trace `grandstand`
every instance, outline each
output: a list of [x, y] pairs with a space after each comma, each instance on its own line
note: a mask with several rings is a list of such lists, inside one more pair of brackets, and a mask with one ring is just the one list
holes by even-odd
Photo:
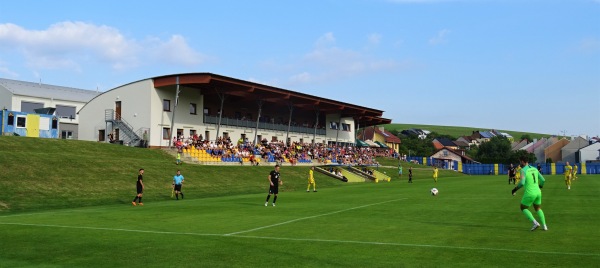
[[[357, 128], [391, 123], [390, 119], [382, 118], [383, 111], [275, 87], [210, 73], [188, 73], [155, 77], [133, 82], [104, 92], [87, 103], [78, 113], [81, 119], [80, 130], [80, 139], [84, 140], [108, 142], [109, 133], [122, 143], [132, 146], [140, 145], [159, 148], [170, 147], [178, 140], [194, 137], [217, 144], [221, 140], [247, 140], [253, 144], [290, 144], [294, 142], [301, 144], [355, 145]], [[226, 158], [225, 161], [236, 161], [240, 159]]]

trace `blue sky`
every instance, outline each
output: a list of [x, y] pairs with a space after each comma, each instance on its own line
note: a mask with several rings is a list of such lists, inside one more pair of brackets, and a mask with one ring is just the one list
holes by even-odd
[[194, 72], [209, 72], [383, 110], [384, 116], [396, 123], [407, 123], [488, 128], [566, 135], [600, 135], [600, 0], [367, 0], [275, 1], [39, 1], [0, 1], [0, 77], [104, 91], [127, 83], [160, 75]]

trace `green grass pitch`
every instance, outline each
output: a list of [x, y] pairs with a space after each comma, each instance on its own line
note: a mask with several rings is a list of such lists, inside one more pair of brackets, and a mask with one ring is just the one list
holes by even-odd
[[[416, 176], [414, 184], [405, 183], [407, 178], [393, 178], [392, 182], [333, 185], [324, 184], [317, 192], [306, 193], [299, 185], [292, 192], [287, 184], [282, 185], [276, 207], [264, 206], [266, 194], [266, 178], [256, 179], [265, 184], [265, 193], [256, 193], [206, 197], [196, 196], [191, 191], [183, 201], [168, 200], [169, 191], [165, 190], [160, 198], [145, 198], [143, 207], [133, 207], [128, 203], [61, 209], [43, 209], [0, 214], [0, 267], [263, 267], [272, 266], [297, 267], [597, 267], [600, 262], [599, 197], [600, 177], [580, 175], [570, 191], [566, 190], [561, 176], [548, 176], [543, 193], [543, 206], [550, 231], [528, 231], [531, 225], [518, 209], [522, 190], [512, 197], [505, 176], [464, 176], [449, 172], [442, 172], [437, 185], [426, 175]], [[439, 188], [439, 196], [430, 196], [431, 187]], [[328, 178], [321, 176], [317, 178], [317, 185]], [[123, 197], [124, 202], [133, 198], [132, 194]], [[285, 166], [281, 171], [284, 179], [287, 171]], [[387, 174], [394, 174], [395, 170], [389, 168]]]

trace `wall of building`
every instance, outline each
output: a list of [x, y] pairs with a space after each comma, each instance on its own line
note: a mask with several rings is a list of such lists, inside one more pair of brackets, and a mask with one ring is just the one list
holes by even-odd
[[599, 160], [600, 154], [600, 143], [595, 143], [591, 145], [581, 149], [579, 152], [580, 154], [580, 162], [583, 163], [588, 161], [592, 161]]
[[1, 86], [0, 87], [0, 109], [2, 109], [13, 110], [12, 105], [12, 101], [13, 93], [5, 88]]
[[[180, 86], [179, 102], [175, 109], [176, 87], [168, 88], [152, 89], [150, 94], [151, 118], [151, 125], [150, 146], [169, 146], [169, 140], [173, 138], [176, 134], [177, 129], [183, 129], [183, 135], [189, 138], [190, 130], [194, 130], [199, 134], [205, 135], [206, 127], [203, 127], [203, 112], [204, 106], [203, 101], [204, 99], [199, 90]], [[171, 106], [170, 111], [163, 111], [163, 100], [170, 100]], [[190, 114], [190, 103], [196, 103], [196, 114]], [[173, 111], [175, 112], [175, 123], [171, 131], [171, 126]], [[170, 130], [170, 137], [162, 133], [165, 127]], [[217, 130], [212, 130], [211, 139], [214, 139]]]
[[[355, 137], [356, 129], [355, 123], [353, 118], [349, 117], [345, 117], [340, 119], [341, 114], [326, 114], [326, 137], [327, 142], [335, 142], [337, 137], [337, 142], [348, 143], [355, 143]], [[346, 131], [342, 129], [342, 124], [350, 124], [350, 131]], [[340, 128], [339, 135], [337, 129], [332, 129], [332, 123], [334, 123]]]
[[461, 157], [447, 150], [441, 150], [431, 156], [431, 158], [442, 159], [450, 160], [455, 161], [462, 162]]
[[[98, 141], [99, 139], [98, 134], [100, 130], [105, 130], [106, 136], [111, 130], [111, 126], [106, 124], [105, 119], [105, 110], [110, 109], [115, 110], [115, 105], [116, 101], [121, 101], [121, 118], [132, 126], [134, 131], [136, 131], [141, 128], [150, 128], [150, 113], [151, 105], [149, 105], [152, 88], [152, 81], [148, 79], [122, 86], [103, 93], [91, 101], [79, 111], [80, 120], [79, 129], [79, 139], [83, 140]], [[151, 131], [149, 139], [152, 139], [152, 135], [158, 135]]]

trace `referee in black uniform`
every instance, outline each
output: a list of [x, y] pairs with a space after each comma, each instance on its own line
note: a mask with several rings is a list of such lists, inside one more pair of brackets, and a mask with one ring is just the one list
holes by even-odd
[[144, 188], [143, 179], [144, 169], [139, 169], [139, 172], [137, 181], [136, 186], [137, 190], [137, 194], [134, 198], [131, 205], [136, 206], [136, 200], [137, 200], [139, 205], [143, 206], [142, 199], [143, 192]]
[[265, 206], [267, 206], [272, 193], [274, 195], [273, 201], [272, 205], [275, 206], [278, 194], [278, 186], [283, 184], [280, 178], [280, 172], [279, 174], [280, 167], [279, 165], [275, 165], [275, 170], [271, 171], [268, 177], [268, 180], [270, 184], [269, 192], [267, 197], [266, 199]]

